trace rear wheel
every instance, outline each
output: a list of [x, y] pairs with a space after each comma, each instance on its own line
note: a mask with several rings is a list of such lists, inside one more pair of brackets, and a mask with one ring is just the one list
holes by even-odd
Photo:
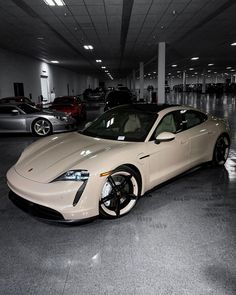
[[130, 168], [126, 166], [121, 166], [115, 169], [111, 175], [107, 177], [105, 184], [103, 186], [100, 199], [100, 215], [104, 217], [113, 218], [117, 218], [124, 215], [128, 213], [132, 210], [136, 203], [140, 194], [140, 177], [135, 171]]
[[38, 136], [46, 136], [52, 133], [52, 126], [50, 122], [46, 119], [42, 118], [38, 118], [40, 119], [35, 120], [32, 125], [32, 132]]
[[220, 166], [224, 165], [228, 157], [230, 146], [230, 142], [229, 138], [225, 135], [221, 135], [217, 140], [215, 146], [213, 155], [213, 159], [212, 161], [214, 166]]

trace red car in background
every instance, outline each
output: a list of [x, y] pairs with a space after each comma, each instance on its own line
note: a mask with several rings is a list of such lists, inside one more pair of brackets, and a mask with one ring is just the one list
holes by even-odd
[[86, 118], [86, 109], [85, 105], [78, 96], [61, 96], [63, 97], [59, 97], [55, 98], [50, 108], [54, 110], [61, 111], [66, 113], [70, 115], [77, 120], [85, 120]]

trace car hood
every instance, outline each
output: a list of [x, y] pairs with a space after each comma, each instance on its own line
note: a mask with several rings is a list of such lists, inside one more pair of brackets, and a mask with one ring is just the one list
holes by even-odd
[[35, 113], [38, 115], [36, 116], [41, 115], [49, 115], [57, 117], [61, 117], [66, 116], [65, 112], [61, 111], [53, 110], [44, 110], [42, 111], [38, 112], [40, 113]]
[[17, 173], [31, 180], [44, 183], [48, 183], [73, 167], [78, 166], [83, 169], [86, 169], [86, 161], [91, 160], [96, 161], [94, 158], [100, 154], [127, 144], [123, 142], [99, 139], [85, 136], [76, 132], [55, 136], [51, 136], [34, 143], [25, 150], [16, 164], [15, 169]]

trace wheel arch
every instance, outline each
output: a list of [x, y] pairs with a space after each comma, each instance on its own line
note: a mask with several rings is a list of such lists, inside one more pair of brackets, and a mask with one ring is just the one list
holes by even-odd
[[142, 194], [143, 184], [143, 179], [140, 171], [137, 166], [136, 166], [133, 164], [127, 163], [125, 163], [117, 167], [118, 168], [122, 166], [125, 166], [131, 169], [136, 173], [137, 173], [138, 178], [139, 176], [140, 188], [140, 195]]
[[38, 118], [34, 118], [31, 123], [30, 126], [30, 132], [33, 133], [34, 132], [33, 127], [33, 126], [36, 121], [41, 119], [46, 120], [50, 123], [51, 127], [51, 130], [53, 134], [54, 130], [52, 122], [47, 118], [41, 117], [36, 117]]

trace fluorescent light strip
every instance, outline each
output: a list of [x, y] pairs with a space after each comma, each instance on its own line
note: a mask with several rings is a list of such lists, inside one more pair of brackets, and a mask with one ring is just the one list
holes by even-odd
[[101, 63], [103, 61], [99, 59], [96, 60], [97, 63]]
[[231, 42], [231, 46], [236, 46], [236, 42], [232, 43]]
[[63, 0], [54, 0], [55, 3], [59, 6], [64, 6], [65, 4]]
[[46, 4], [50, 6], [55, 6], [55, 4], [53, 0], [43, 0], [45, 3]]
[[198, 60], [200, 58], [198, 57], [192, 57], [191, 60]]
[[58, 64], [59, 62], [60, 61], [54, 60], [52, 60], [51, 63]]
[[84, 45], [84, 47], [83, 45], [84, 49], [89, 50], [93, 50], [93, 46], [91, 45]]

